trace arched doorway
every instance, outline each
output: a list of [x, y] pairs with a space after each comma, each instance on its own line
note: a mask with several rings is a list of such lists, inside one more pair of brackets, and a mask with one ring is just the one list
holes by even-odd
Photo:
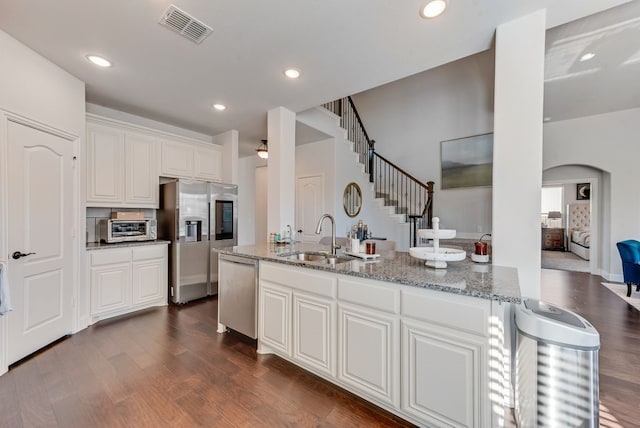
[[[606, 215], [603, 195], [609, 195], [610, 178], [608, 172], [588, 165], [560, 165], [543, 171], [543, 187], [552, 186], [562, 188], [561, 220], [558, 225], [563, 229], [564, 239], [563, 248], [565, 252], [570, 253], [574, 260], [583, 260], [588, 262], [588, 273], [600, 275], [602, 267], [602, 248], [607, 245], [608, 234], [603, 225], [606, 224], [603, 220]], [[575, 264], [567, 263], [565, 267], [558, 263], [552, 264], [551, 268], [557, 268], [567, 270], [581, 270], [571, 266], [580, 266], [579, 262]], [[544, 218], [540, 221], [544, 226]]]

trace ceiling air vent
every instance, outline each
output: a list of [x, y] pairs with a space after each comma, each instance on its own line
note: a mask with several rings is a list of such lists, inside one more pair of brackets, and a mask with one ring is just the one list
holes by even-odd
[[170, 5], [161, 18], [159, 22], [162, 25], [180, 34], [184, 37], [196, 43], [200, 43], [213, 31], [212, 28], [194, 18], [185, 12], [173, 5]]

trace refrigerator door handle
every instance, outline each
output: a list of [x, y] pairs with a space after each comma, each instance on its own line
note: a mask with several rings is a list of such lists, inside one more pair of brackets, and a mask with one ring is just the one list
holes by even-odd
[[175, 209], [176, 213], [176, 226], [175, 231], [176, 235], [175, 238], [176, 242], [178, 242], [180, 238], [180, 209], [178, 208]]

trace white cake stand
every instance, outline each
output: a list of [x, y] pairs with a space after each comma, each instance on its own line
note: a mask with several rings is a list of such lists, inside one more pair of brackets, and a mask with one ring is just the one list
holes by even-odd
[[420, 238], [433, 240], [433, 247], [415, 247], [409, 248], [409, 252], [412, 257], [425, 260], [425, 265], [434, 268], [447, 268], [447, 261], [461, 261], [465, 259], [466, 255], [466, 251], [457, 249], [444, 247], [440, 247], [439, 242], [440, 239], [451, 239], [456, 237], [456, 231], [452, 229], [439, 229], [439, 217], [433, 217], [432, 221], [433, 225], [433, 229], [421, 229], [417, 231]]

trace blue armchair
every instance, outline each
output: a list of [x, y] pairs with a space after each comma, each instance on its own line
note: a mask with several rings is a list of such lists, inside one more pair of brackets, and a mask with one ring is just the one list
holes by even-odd
[[626, 283], [628, 288], [627, 297], [631, 297], [632, 288], [632, 284], [636, 285], [636, 291], [640, 291], [640, 242], [636, 240], [626, 240], [617, 243], [617, 247], [621, 257], [622, 261], [624, 282]]

